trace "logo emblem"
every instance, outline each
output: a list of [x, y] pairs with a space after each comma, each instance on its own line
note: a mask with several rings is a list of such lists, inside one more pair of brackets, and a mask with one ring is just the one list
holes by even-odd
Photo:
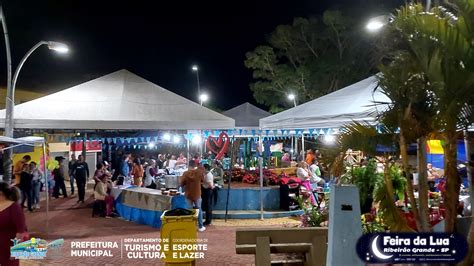
[[64, 243], [64, 239], [58, 239], [53, 241], [49, 243], [46, 240], [38, 238], [31, 238], [31, 239], [20, 243], [18, 239], [12, 239], [13, 245], [10, 249], [10, 253], [12, 258], [19, 259], [44, 259], [46, 256], [48, 250], [55, 249], [59, 249]]
[[394, 256], [392, 255], [386, 255], [381, 251], [379, 250], [378, 246], [377, 241], [379, 237], [379, 235], [378, 235], [374, 238], [373, 238], [371, 246], [372, 252], [376, 257], [382, 260], [386, 260], [391, 258]]

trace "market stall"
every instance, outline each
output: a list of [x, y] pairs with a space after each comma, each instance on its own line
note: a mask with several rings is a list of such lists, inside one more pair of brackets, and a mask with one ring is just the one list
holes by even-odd
[[237, 162], [247, 169], [250, 167], [255, 167], [256, 158], [262, 153], [257, 149], [258, 143], [258, 139], [255, 138], [259, 129], [259, 120], [272, 114], [255, 106], [247, 102], [223, 112], [222, 114], [227, 116], [235, 120], [235, 134], [232, 135], [239, 141], [236, 142], [239, 147], [239, 151], [237, 155], [238, 159]]
[[[189, 146], [190, 138], [185, 140], [187, 130], [212, 130], [233, 129], [236, 123], [233, 119], [221, 114], [165, 89], [126, 70], [120, 70], [109, 74], [43, 97], [24, 103], [15, 106], [15, 129], [21, 131], [38, 131], [55, 130], [55, 133], [80, 133], [81, 136], [69, 137], [63, 141], [85, 152], [87, 143], [96, 142], [108, 145], [112, 143], [127, 147], [156, 145], [153, 141], [164, 142]], [[152, 207], [159, 211], [172, 205], [148, 206], [148, 211]], [[141, 138], [133, 135], [141, 131], [146, 131], [150, 134]], [[4, 124], [5, 110], [0, 110], [0, 125]], [[144, 197], [155, 199], [155, 195]], [[108, 153], [112, 146], [106, 146]], [[114, 138], [109, 134], [115, 134]]]
[[[120, 70], [104, 76], [46, 96], [15, 106], [15, 129], [31, 129], [114, 130], [151, 130], [164, 129], [168, 130], [207, 129], [223, 129], [234, 128], [235, 124], [234, 120], [163, 88], [126, 70]], [[0, 125], [4, 124], [5, 110], [0, 110]]]
[[120, 216], [129, 221], [132, 221], [137, 223], [149, 225], [157, 228], [161, 227], [161, 216], [164, 211], [177, 208], [187, 208], [186, 202], [183, 195], [173, 195], [165, 194], [160, 190], [131, 186], [120, 186], [112, 189], [112, 194], [115, 199], [115, 207]]
[[[2, 152], [8, 149], [13, 149], [17, 147], [25, 146], [36, 147], [42, 147], [42, 155], [40, 161], [39, 167], [42, 168], [43, 173], [46, 175], [48, 170], [47, 167], [46, 145], [43, 137], [33, 136], [24, 137], [20, 138], [11, 138], [3, 136], [0, 136], [0, 144], [1, 148], [0, 149]], [[50, 234], [49, 233], [49, 207], [48, 182], [45, 182], [45, 187], [46, 209], [46, 215], [45, 219], [46, 229], [46, 235]]]
[[374, 75], [351, 85], [313, 100], [276, 114], [271, 116], [260, 119], [260, 126], [263, 138], [274, 138], [274, 136], [269, 136], [269, 133], [278, 133], [282, 138], [289, 137], [293, 139], [294, 155], [300, 155], [300, 152], [305, 152], [305, 146], [324, 135], [323, 141], [328, 143], [334, 140], [333, 135], [338, 133], [341, 127], [354, 121], [375, 124], [377, 115], [385, 109], [390, 100], [378, 87], [377, 77]]

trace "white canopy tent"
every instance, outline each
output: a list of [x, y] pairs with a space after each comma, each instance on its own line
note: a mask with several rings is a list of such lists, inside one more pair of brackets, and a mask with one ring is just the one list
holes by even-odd
[[376, 76], [372, 76], [363, 80], [339, 90], [279, 113], [265, 118], [260, 119], [260, 129], [301, 129], [338, 128], [343, 125], [355, 121], [361, 121], [374, 122], [377, 111], [382, 111], [387, 106], [379, 103], [384, 102], [389, 103], [390, 99], [377, 88], [378, 84]]
[[24, 145], [29, 146], [42, 147], [43, 151], [43, 172], [45, 176], [45, 186], [46, 208], [46, 234], [49, 235], [49, 191], [48, 184], [49, 186], [48, 180], [46, 154], [46, 143], [44, 137], [31, 136], [19, 138], [13, 138], [2, 136], [0, 136], [0, 144], [7, 144], [8, 146], [1, 149], [2, 152], [8, 149], [12, 149], [16, 147]]
[[[120, 70], [107, 75], [41, 98], [17, 105], [15, 109], [15, 128], [36, 129], [81, 129], [128, 130], [179, 129], [222, 129], [233, 128], [235, 124], [234, 120], [200, 105], [148, 81], [126, 70]], [[0, 110], [0, 125], [4, 125], [5, 110]]]
[[259, 119], [267, 117], [272, 114], [255, 106], [247, 102], [242, 104], [221, 113], [235, 120], [235, 127], [240, 128], [259, 129]]

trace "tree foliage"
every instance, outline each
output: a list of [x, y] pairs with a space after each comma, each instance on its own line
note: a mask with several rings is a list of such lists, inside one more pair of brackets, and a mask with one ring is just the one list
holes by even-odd
[[245, 67], [253, 71], [254, 82], [250, 84], [256, 100], [260, 103], [269, 106], [272, 112], [277, 112], [291, 106], [292, 103], [287, 100], [287, 94], [292, 93], [296, 94], [299, 102], [305, 102], [333, 91], [366, 77], [374, 71], [377, 62], [374, 58], [374, 48], [369, 39], [363, 37], [363, 28], [350, 17], [340, 11], [328, 10], [319, 18], [295, 18], [291, 25], [280, 25], [267, 37], [268, 44], [256, 47], [253, 51], [246, 53]]

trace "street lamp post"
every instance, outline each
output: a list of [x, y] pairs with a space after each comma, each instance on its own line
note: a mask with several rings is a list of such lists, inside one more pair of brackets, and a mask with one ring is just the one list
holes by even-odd
[[197, 73], [196, 74], [197, 82], [198, 92], [198, 96], [200, 104], [202, 105], [201, 96], [200, 84], [199, 77], [199, 69], [197, 65], [193, 65], [192, 68], [193, 72]]
[[[7, 26], [5, 16], [3, 12], [3, 8], [0, 3], [0, 18], [4, 34], [5, 45], [7, 62], [7, 84], [6, 105], [7, 111], [10, 107], [11, 111], [13, 109], [11, 99], [12, 99], [11, 84], [12, 73], [11, 60], [11, 53], [9, 40]], [[9, 183], [11, 181], [12, 173], [12, 163], [11, 161], [12, 149], [8, 149], [4, 151], [3, 164], [4, 174], [3, 179]], [[7, 123], [5, 123], [5, 136], [9, 137], [13, 137], [13, 128], [9, 127], [7, 129]], [[10, 119], [11, 113], [6, 112], [5, 121], [7, 121]]]
[[[67, 45], [58, 42], [46, 41], [40, 41], [27, 52], [18, 65], [12, 79], [11, 72], [11, 54], [7, 29], [6, 22], [2, 7], [0, 5], [0, 17], [2, 24], [6, 46], [7, 62], [7, 89], [6, 102], [5, 125], [5, 131], [4, 135], [8, 137], [14, 137], [14, 96], [16, 84], [20, 71], [25, 62], [32, 53], [38, 48], [43, 45], [47, 45], [49, 49], [54, 50], [60, 53], [67, 53], [68, 49]], [[5, 154], [4, 165], [4, 175], [3, 179], [8, 182], [10, 182], [12, 178], [12, 174], [11, 170], [12, 166], [11, 156], [12, 152], [9, 148]]]

